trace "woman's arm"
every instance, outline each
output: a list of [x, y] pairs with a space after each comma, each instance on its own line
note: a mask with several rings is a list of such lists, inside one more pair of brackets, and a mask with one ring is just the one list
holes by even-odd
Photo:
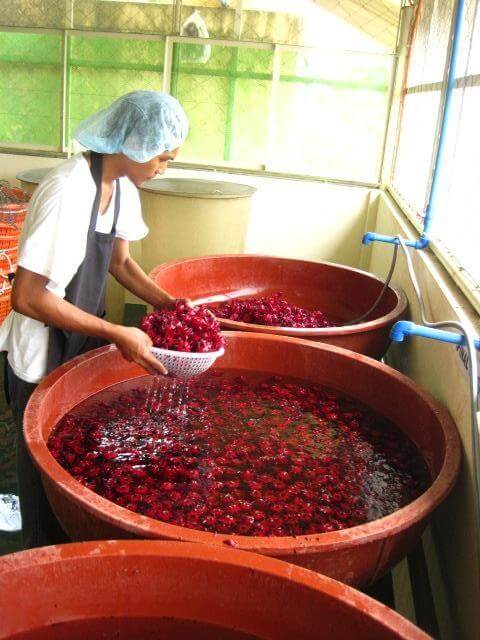
[[51, 326], [70, 332], [78, 332], [89, 336], [103, 339], [115, 343], [125, 359], [131, 362], [135, 362], [153, 374], [166, 373], [165, 369], [157, 360], [149, 350], [152, 345], [150, 338], [140, 329], [116, 325], [83, 311], [72, 304], [58, 297], [46, 288], [48, 279], [40, 275], [18, 266], [15, 277], [12, 292], [12, 306], [15, 311]]
[[155, 284], [145, 273], [138, 264], [134, 261], [129, 252], [129, 242], [118, 237], [115, 242], [109, 269], [114, 278], [129, 291], [138, 297], [156, 308], [168, 308], [172, 307], [175, 300], [166, 292]]

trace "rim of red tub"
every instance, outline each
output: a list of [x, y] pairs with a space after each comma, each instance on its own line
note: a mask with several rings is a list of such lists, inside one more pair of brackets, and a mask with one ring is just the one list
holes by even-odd
[[188, 558], [194, 561], [215, 563], [230, 568], [243, 568], [273, 578], [284, 580], [286, 584], [292, 584], [331, 597], [349, 610], [357, 610], [379, 623], [380, 626], [411, 640], [427, 640], [431, 637], [398, 613], [380, 602], [350, 586], [319, 573], [273, 558], [253, 553], [223, 548], [213, 545], [204, 545], [156, 540], [107, 540], [64, 544], [32, 549], [6, 555], [0, 558], [0, 579], [8, 579], [8, 575], [31, 567], [35, 568], [68, 562], [73, 571], [83, 562], [101, 562], [101, 558], [127, 558], [153, 557], [180, 559]]
[[[375, 330], [392, 324], [404, 314], [407, 308], [408, 300], [402, 289], [391, 284], [387, 287], [396, 295], [397, 301], [395, 306], [389, 313], [365, 322], [352, 325], [345, 325], [340, 327], [306, 328], [271, 326], [249, 323], [216, 317], [220, 324], [228, 330], [242, 331], [242, 329], [247, 329], [251, 332], [263, 333], [302, 338], [309, 337], [329, 337], [340, 336], [348, 334], [363, 333], [367, 330]], [[205, 256], [168, 261], [157, 266], [149, 273], [149, 277], [154, 281], [157, 274], [172, 267], [186, 263], [202, 262], [207, 260], [238, 259], [270, 259], [299, 264], [320, 264], [358, 274], [378, 283], [383, 287], [384, 281], [372, 274], [363, 270], [333, 262], [316, 260], [306, 260], [261, 254], [213, 254]]]
[[[37, 467], [55, 485], [57, 490], [69, 498], [81, 508], [104, 521], [139, 537], [210, 544], [222, 544], [267, 555], [285, 555], [333, 551], [357, 543], [363, 544], [394, 535], [425, 519], [443, 500], [452, 490], [459, 472], [461, 459], [461, 448], [460, 439], [454, 422], [448, 411], [427, 392], [402, 373], [370, 357], [328, 344], [287, 337], [248, 332], [222, 332], [228, 341], [229, 337], [248, 341], [285, 342], [296, 344], [304, 348], [333, 352], [341, 357], [355, 360], [382, 371], [419, 395], [436, 416], [441, 427], [445, 441], [445, 453], [442, 465], [430, 487], [414, 501], [389, 515], [364, 524], [332, 532], [294, 536], [272, 536], [266, 537], [222, 534], [197, 530], [163, 522], [137, 513], [107, 500], [81, 484], [58, 463], [49, 451], [37, 418], [39, 407], [51, 389], [67, 371], [80, 367], [88, 360], [98, 358], [111, 351], [117, 351], [115, 345], [109, 345], [77, 357], [57, 368], [42, 381], [32, 395], [25, 412], [24, 421], [24, 433], [28, 449]], [[138, 375], [132, 375], [130, 379], [145, 377], [146, 373], [138, 366]]]

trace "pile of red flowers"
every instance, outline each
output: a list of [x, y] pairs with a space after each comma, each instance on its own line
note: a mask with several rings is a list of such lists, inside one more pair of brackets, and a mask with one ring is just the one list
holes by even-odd
[[309, 311], [288, 302], [281, 292], [276, 292], [267, 297], [252, 297], [227, 301], [210, 308], [218, 317], [247, 323], [271, 326], [299, 328], [321, 328], [336, 326], [325, 314], [318, 310], [314, 311]]
[[212, 372], [190, 383], [187, 415], [170, 410], [171, 381], [164, 380], [165, 392], [160, 408], [149, 406], [147, 389], [136, 381], [125, 383], [82, 404], [60, 422], [49, 441], [49, 447], [55, 459], [81, 483], [114, 503], [161, 521], [204, 531], [255, 536], [285, 536], [327, 532], [357, 525], [390, 514], [419, 496], [430, 483], [427, 467], [414, 445], [394, 426], [354, 400], [342, 397], [319, 386], [288, 379], [230, 372]]
[[159, 310], [145, 316], [140, 323], [140, 328], [151, 338], [154, 347], [183, 352], [194, 352], [201, 353], [217, 351], [225, 344], [220, 332], [220, 327], [217, 321], [205, 308], [188, 306], [185, 302], [177, 301], [172, 311]]

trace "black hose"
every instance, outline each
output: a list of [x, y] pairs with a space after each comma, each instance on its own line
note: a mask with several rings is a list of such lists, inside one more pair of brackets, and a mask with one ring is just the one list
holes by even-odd
[[382, 300], [388, 288], [395, 269], [396, 264], [399, 245], [395, 242], [392, 260], [389, 271], [384, 283], [382, 290], [377, 298], [371, 307], [364, 313], [361, 316], [349, 321], [335, 326], [348, 326], [360, 323], [374, 312]]

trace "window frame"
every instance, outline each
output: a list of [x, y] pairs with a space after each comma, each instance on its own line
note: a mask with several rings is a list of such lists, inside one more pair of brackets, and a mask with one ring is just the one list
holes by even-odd
[[[208, 38], [208, 44], [226, 47], [249, 48], [273, 51], [272, 86], [269, 106], [267, 155], [265, 164], [258, 168], [251, 168], [228, 162], [218, 164], [195, 162], [176, 163], [177, 167], [192, 168], [202, 170], [234, 171], [240, 174], [288, 178], [371, 188], [380, 188], [390, 117], [394, 94], [394, 83], [398, 60], [397, 52], [389, 53], [379, 53], [275, 43], [246, 41], [235, 39]], [[382, 138], [376, 175], [370, 180], [347, 179], [330, 176], [279, 171], [272, 168], [271, 153], [271, 142], [273, 133], [272, 108], [280, 82], [281, 54], [286, 51], [310, 51], [308, 50], [388, 57], [392, 59], [391, 72], [388, 79], [387, 100]], [[55, 157], [69, 157], [70, 152], [68, 141], [70, 67], [68, 62], [71, 36], [111, 38], [115, 39], [158, 40], [165, 43], [162, 90], [169, 93], [173, 60], [173, 47], [175, 43], [205, 45], [206, 39], [181, 36], [177, 34], [167, 35], [99, 31], [67, 28], [63, 29], [51, 29], [1, 26], [0, 31], [5, 32], [61, 34], [62, 38], [61, 77], [61, 109], [59, 131], [59, 143], [57, 147], [42, 148], [37, 145], [20, 145], [0, 144], [0, 152], [21, 154], [27, 152], [31, 155], [43, 155], [47, 152]]]
[[[407, 87], [403, 83], [400, 99], [400, 112], [395, 123], [391, 122], [390, 126], [395, 127], [393, 157], [384, 188], [386, 192], [420, 235], [423, 233], [425, 211], [430, 195], [433, 178], [438, 158], [440, 132], [445, 114], [445, 101], [448, 77], [452, 53], [453, 36], [455, 25], [452, 19], [442, 81], [428, 83]], [[401, 134], [401, 118], [405, 96], [420, 91], [424, 91], [433, 91], [440, 88], [440, 107], [437, 115], [436, 130], [432, 151], [429, 175], [426, 187], [426, 198], [423, 211], [419, 212], [409, 203], [405, 199], [396, 187], [393, 180], [395, 165], [395, 156]], [[437, 235], [434, 225], [429, 233], [429, 248], [449, 274], [465, 296], [476, 312], [480, 313], [480, 281], [473, 277], [463, 265], [459, 256], [449, 248], [441, 237]], [[480, 86], [480, 74], [470, 74], [455, 78], [455, 88], [464, 87], [470, 80]], [[397, 75], [395, 84], [407, 82], [408, 67], [403, 70], [403, 77]], [[402, 28], [402, 21], [407, 17], [402, 9], [400, 16], [400, 31]], [[408, 46], [403, 50], [403, 55], [408, 56]]]

